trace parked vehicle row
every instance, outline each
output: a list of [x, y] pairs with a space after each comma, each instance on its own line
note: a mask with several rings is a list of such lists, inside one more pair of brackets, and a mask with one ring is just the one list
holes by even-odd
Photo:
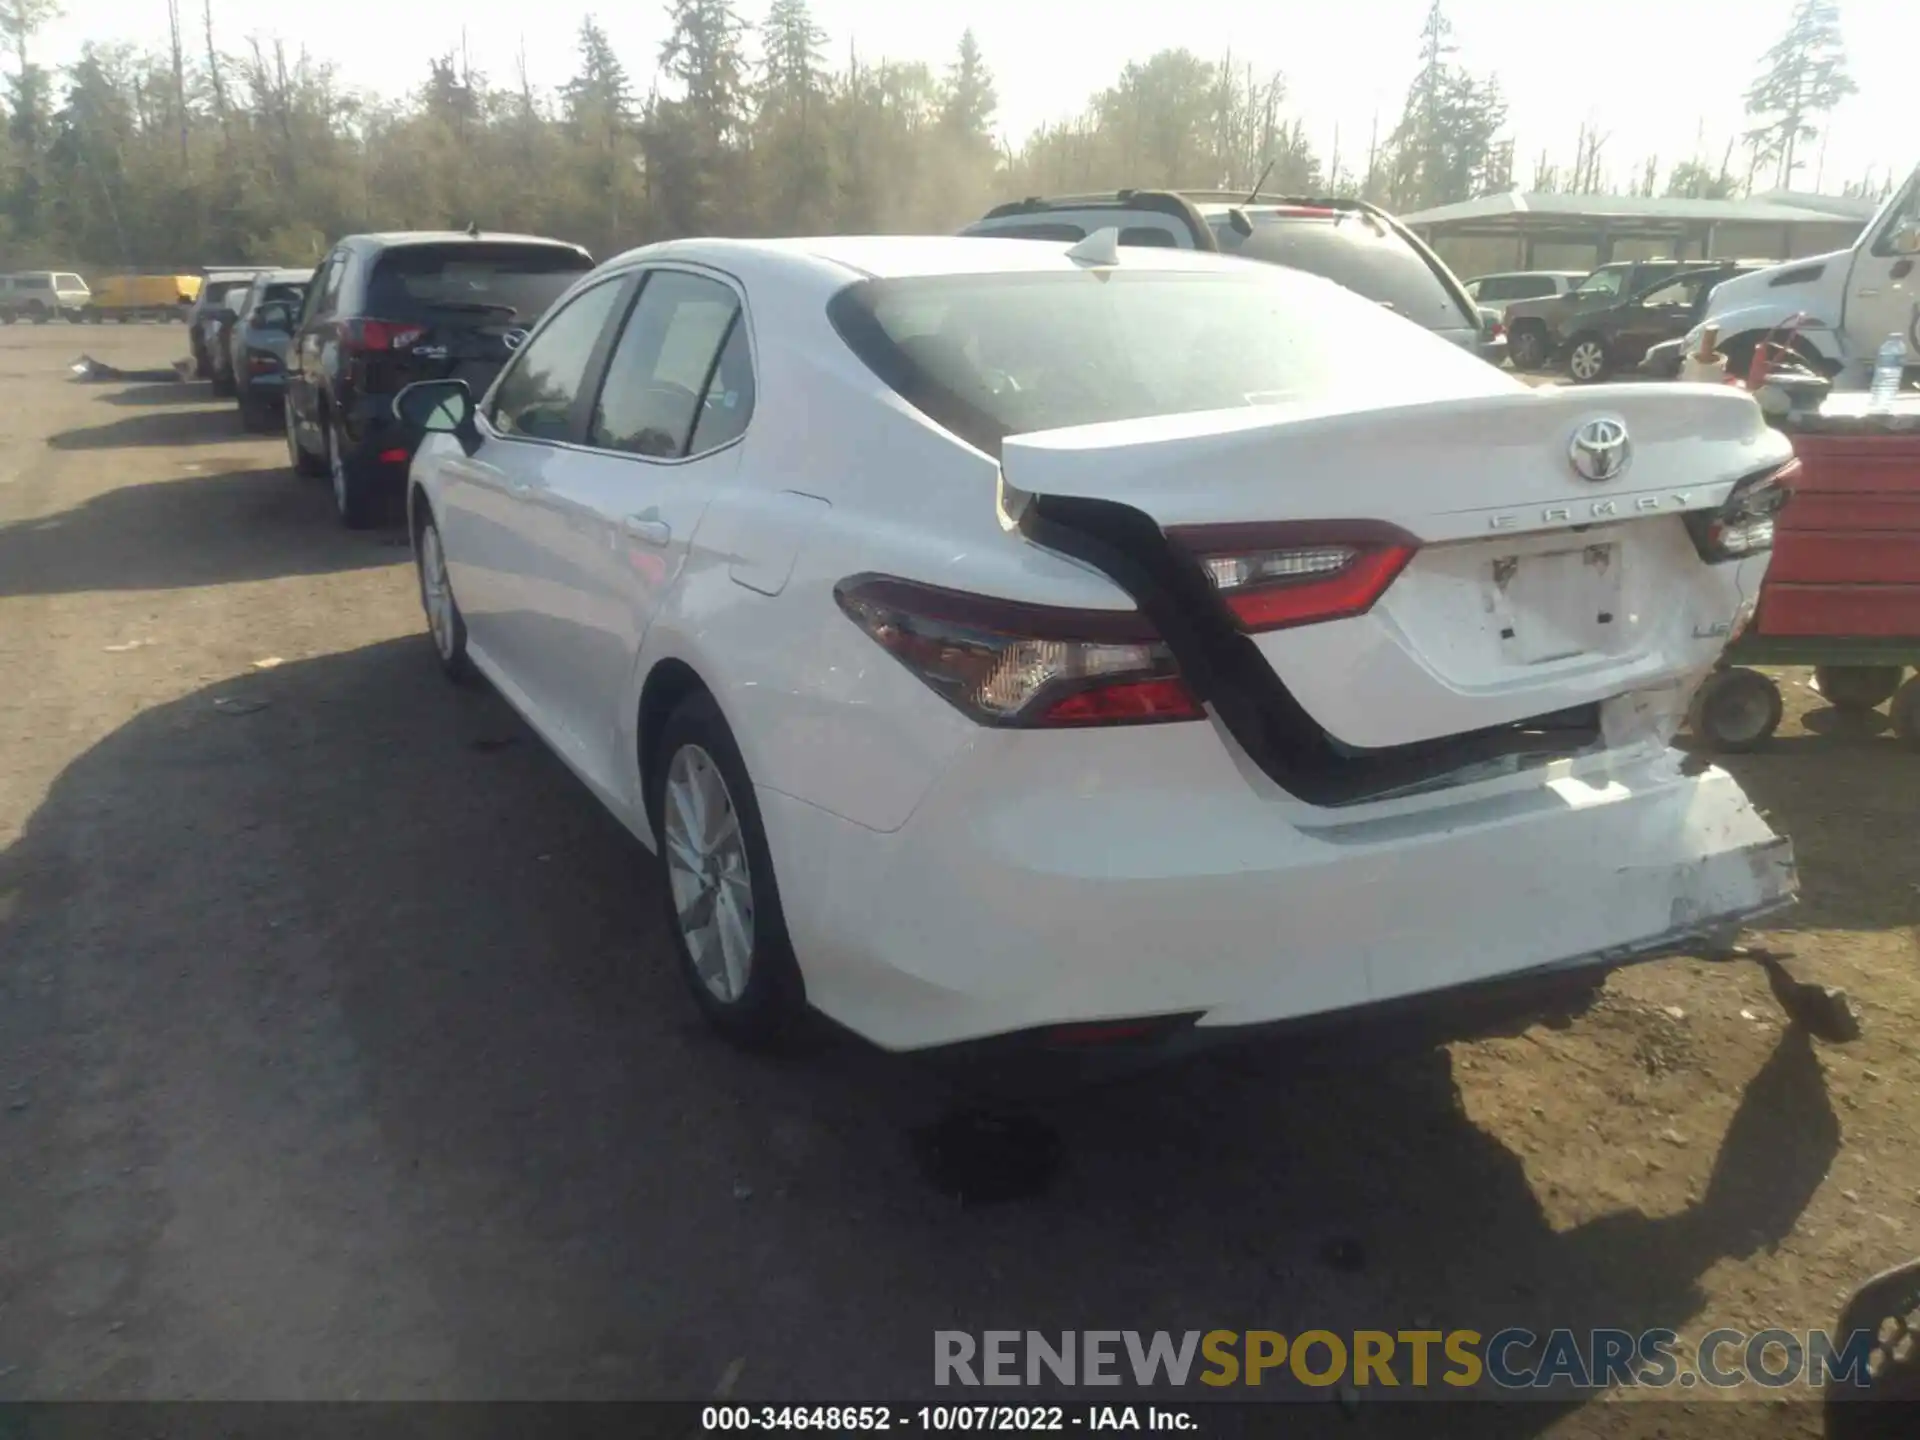
[[[1277, 1026], [1365, 1024], [1406, 1012], [1443, 1037], [1526, 1024], [1544, 1009], [1581, 1008], [1615, 966], [1684, 947], [1791, 901], [1792, 857], [1724, 771], [1679, 764], [1667, 741], [1758, 589], [1790, 449], [1745, 393], [1659, 386], [1536, 390], [1474, 359], [1474, 348], [1289, 266], [1245, 266], [1199, 246], [1125, 246], [1099, 225], [1077, 245], [924, 237], [672, 242], [623, 254], [573, 280], [490, 381], [434, 356], [393, 408], [422, 439], [407, 476], [407, 515], [429, 634], [450, 675], [483, 674], [656, 858], [676, 953], [692, 994], [718, 1030], [746, 1044], [775, 1039], [811, 1008], [890, 1050], [1109, 1048], [1155, 1054]], [[1381, 354], [1405, 357], [1394, 388], [1377, 382]], [[1494, 875], [1502, 903], [1464, 906]]]

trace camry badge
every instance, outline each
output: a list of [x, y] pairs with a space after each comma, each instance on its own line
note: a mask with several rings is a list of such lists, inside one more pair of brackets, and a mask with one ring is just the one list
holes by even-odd
[[1631, 445], [1625, 425], [1620, 420], [1601, 418], [1588, 421], [1575, 432], [1569, 450], [1572, 466], [1580, 477], [1591, 482], [1602, 483], [1618, 478], [1628, 468], [1632, 454]]

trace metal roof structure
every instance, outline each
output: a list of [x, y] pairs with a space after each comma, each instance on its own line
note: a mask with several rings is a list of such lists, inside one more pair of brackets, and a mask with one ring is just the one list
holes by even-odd
[[1620, 220], [1699, 224], [1732, 223], [1738, 224], [1865, 223], [1877, 209], [1876, 201], [1840, 197], [1808, 196], [1779, 192], [1737, 200], [1705, 200], [1681, 198], [1508, 192], [1401, 215], [1402, 223], [1415, 227], [1460, 225], [1525, 216], [1571, 221]]

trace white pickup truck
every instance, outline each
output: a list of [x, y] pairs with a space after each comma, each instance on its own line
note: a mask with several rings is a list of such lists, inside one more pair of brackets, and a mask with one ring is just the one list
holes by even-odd
[[1705, 317], [1686, 338], [1685, 354], [1697, 352], [1702, 330], [1717, 326], [1720, 350], [1727, 355], [1732, 373], [1743, 373], [1759, 340], [1797, 315], [1808, 317], [1797, 326], [1798, 347], [1807, 358], [1847, 383], [1864, 385], [1878, 350], [1890, 334], [1901, 333], [1909, 344], [1910, 365], [1920, 358], [1920, 169], [1916, 169], [1867, 225], [1851, 249], [1795, 260], [1728, 281], [1713, 289]]

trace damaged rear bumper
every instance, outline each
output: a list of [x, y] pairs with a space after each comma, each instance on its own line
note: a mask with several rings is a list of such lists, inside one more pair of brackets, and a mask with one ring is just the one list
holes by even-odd
[[1208, 724], [1055, 735], [1007, 731], [982, 734], [898, 831], [879, 833], [766, 789], [759, 792], [789, 924], [811, 1001], [827, 1015], [887, 1049], [914, 1050], [1059, 1025], [1178, 1015], [1196, 1032], [1303, 1020], [1474, 985], [1619, 965], [1701, 945], [1794, 899], [1792, 847], [1769, 828], [1730, 775], [1712, 766], [1690, 774], [1677, 753], [1650, 745], [1440, 794], [1334, 811], [1301, 804], [1251, 770]]

